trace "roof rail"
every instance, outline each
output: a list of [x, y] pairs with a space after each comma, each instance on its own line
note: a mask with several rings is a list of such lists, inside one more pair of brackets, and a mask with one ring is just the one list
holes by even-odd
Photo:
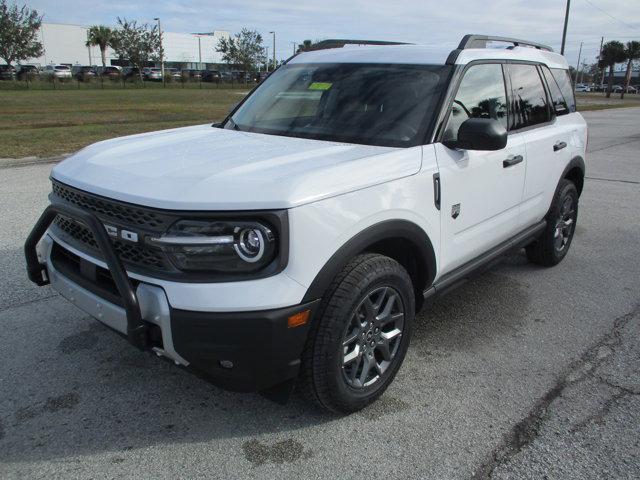
[[337, 48], [341, 48], [347, 45], [379, 45], [377, 46], [386, 45], [405, 45], [408, 43], [402, 42], [371, 40], [343, 39], [328, 39], [312, 44], [310, 50], [317, 50]]
[[488, 42], [500, 42], [513, 44], [513, 46], [527, 46], [542, 50], [553, 52], [551, 47], [539, 43], [518, 39], [505, 37], [469, 34], [468, 34], [463, 37], [457, 49], [462, 50], [472, 48], [486, 48]]

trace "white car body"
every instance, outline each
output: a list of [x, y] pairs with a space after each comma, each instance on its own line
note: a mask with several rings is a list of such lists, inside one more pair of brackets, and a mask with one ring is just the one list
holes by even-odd
[[72, 77], [71, 68], [65, 65], [48, 65], [42, 70], [41, 74], [49, 76], [53, 76], [60, 79], [70, 78]]
[[[264, 278], [225, 282], [183, 282], [127, 271], [130, 278], [139, 282], [138, 293], [150, 299], [151, 291], [163, 301], [162, 312], [169, 308], [199, 312], [239, 312], [266, 311], [302, 304], [322, 270], [340, 250], [361, 233], [387, 222], [405, 222], [414, 226], [430, 240], [435, 263], [433, 279], [421, 287], [426, 293], [430, 287], [468, 263], [545, 218], [559, 181], [576, 159], [584, 159], [587, 138], [585, 121], [577, 111], [552, 116], [553, 121], [509, 133], [506, 149], [495, 151], [477, 151], [448, 148], [434, 134], [431, 141], [407, 148], [387, 147], [290, 137], [214, 128], [210, 124], [121, 137], [93, 144], [55, 166], [51, 174], [53, 180], [91, 194], [131, 204], [172, 211], [221, 212], [284, 210], [288, 216], [288, 262], [281, 272]], [[434, 57], [432, 48], [414, 45], [399, 45], [334, 49], [303, 53], [292, 58], [289, 64], [336, 63], [424, 64], [443, 63], [446, 59]], [[567, 71], [567, 61], [560, 55], [540, 49], [517, 46], [511, 49], [471, 48], [459, 51], [451, 65], [461, 73], [467, 65], [483, 62], [523, 61]], [[52, 275], [58, 277], [49, 255], [54, 241], [80, 257], [106, 268], [106, 262], [73, 246], [50, 231], [40, 246], [40, 255]], [[189, 363], [171, 344], [168, 319], [163, 324], [164, 348], [158, 351], [179, 363]], [[63, 294], [97, 317], [90, 295]], [[503, 169], [503, 160], [514, 155], [522, 156], [521, 164]], [[114, 306], [111, 326], [123, 332], [124, 326]], [[434, 208], [434, 196], [438, 196], [438, 208]], [[452, 218], [452, 211], [457, 208], [460, 214]]]

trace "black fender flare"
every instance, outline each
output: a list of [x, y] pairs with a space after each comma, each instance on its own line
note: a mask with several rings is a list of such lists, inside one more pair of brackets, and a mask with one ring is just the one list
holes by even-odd
[[418, 268], [424, 269], [426, 281], [425, 289], [432, 283], [436, 273], [436, 260], [434, 248], [426, 232], [419, 226], [411, 221], [403, 220], [388, 220], [369, 226], [357, 234], [340, 247], [330, 258], [318, 273], [307, 290], [302, 302], [312, 301], [321, 298], [333, 280], [351, 259], [373, 245], [384, 240], [399, 239], [408, 240], [418, 254]]
[[[579, 169], [581, 173], [582, 181], [584, 180], [586, 173], [586, 168], [584, 159], [580, 156], [576, 156], [572, 158], [563, 171], [560, 179], [563, 179], [567, 177], [569, 172], [575, 168]], [[582, 192], [582, 185], [577, 185], [579, 196]], [[560, 180], [558, 184], [559, 187]]]

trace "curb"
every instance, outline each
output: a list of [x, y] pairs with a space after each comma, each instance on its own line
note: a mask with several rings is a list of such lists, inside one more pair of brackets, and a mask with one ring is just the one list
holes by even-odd
[[41, 158], [33, 156], [20, 158], [0, 158], [0, 169], [9, 168], [14, 168], [19, 167], [36, 165], [43, 164], [50, 164], [57, 163], [67, 158], [73, 154], [68, 153], [67, 154], [57, 155], [59, 156]]

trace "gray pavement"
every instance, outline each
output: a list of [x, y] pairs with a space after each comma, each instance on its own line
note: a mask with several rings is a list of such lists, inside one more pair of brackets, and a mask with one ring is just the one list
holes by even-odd
[[0, 231], [0, 474], [0, 478], [169, 478], [494, 478], [571, 479], [640, 477], [640, 210], [640, 108], [585, 113], [590, 126], [588, 170], [577, 229], [571, 252], [562, 264], [552, 269], [533, 267], [519, 254], [444, 298], [418, 318], [412, 345], [396, 381], [379, 401], [362, 412], [344, 418], [318, 413], [297, 398], [283, 407], [256, 395], [227, 393], [147, 353], [136, 352], [124, 340], [61, 299], [48, 288], [37, 288], [25, 281], [21, 244], [47, 200], [49, 164], [0, 170], [0, 201], [3, 227]]

